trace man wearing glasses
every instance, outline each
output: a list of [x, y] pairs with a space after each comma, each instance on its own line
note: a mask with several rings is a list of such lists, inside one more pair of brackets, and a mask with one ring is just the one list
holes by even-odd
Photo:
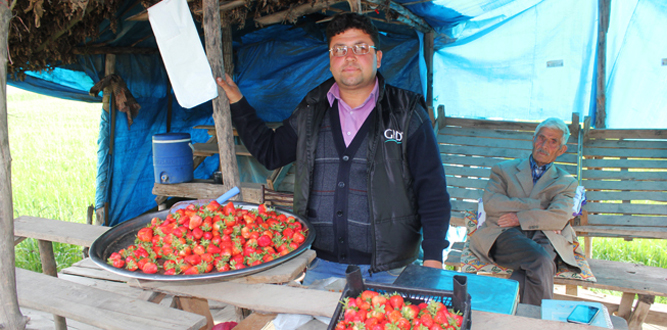
[[392, 283], [405, 266], [418, 258], [420, 246], [424, 249], [424, 266], [442, 268], [442, 251], [449, 245], [445, 238], [450, 218], [450, 203], [436, 139], [426, 111], [423, 96], [385, 84], [383, 77], [376, 70], [381, 67], [382, 52], [379, 48], [378, 31], [367, 17], [351, 13], [336, 15], [327, 27], [330, 67], [333, 77], [309, 92], [282, 126], [273, 131], [261, 120], [229, 76], [216, 79], [230, 100], [232, 120], [244, 143], [253, 156], [269, 170], [295, 162], [294, 211], [314, 225], [316, 236], [312, 246], [318, 256], [308, 268], [303, 284], [310, 285], [313, 281], [333, 277], [344, 277], [347, 265], [354, 264], [361, 268], [364, 278], [377, 282]]

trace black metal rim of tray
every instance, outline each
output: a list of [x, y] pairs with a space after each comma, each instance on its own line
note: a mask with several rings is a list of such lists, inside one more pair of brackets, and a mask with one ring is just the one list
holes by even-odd
[[[148, 213], [121, 223], [113, 227], [96, 239], [92, 244], [89, 251], [90, 257], [95, 264], [106, 270], [119, 275], [137, 279], [157, 281], [185, 281], [189, 280], [230, 279], [249, 275], [272, 268], [294, 258], [310, 248], [315, 238], [315, 231], [312, 225], [292, 212], [276, 208], [276, 212], [291, 216], [301, 223], [303, 227], [307, 228], [307, 237], [303, 244], [293, 251], [284, 256], [262, 264], [242, 269], [223, 272], [214, 271], [209, 273], [193, 275], [179, 275], [147, 274], [138, 270], [134, 272], [114, 267], [105, 262], [112, 253], [133, 244], [139, 230], [144, 227], [155, 217], [164, 220], [169, 213], [169, 209], [152, 213]], [[242, 202], [234, 202], [235, 208], [256, 209], [258, 204]]]

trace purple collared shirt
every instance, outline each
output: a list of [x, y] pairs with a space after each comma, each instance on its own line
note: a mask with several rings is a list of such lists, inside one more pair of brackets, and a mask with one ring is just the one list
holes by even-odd
[[340, 97], [340, 90], [338, 84], [334, 83], [326, 95], [331, 106], [333, 106], [334, 101], [338, 99], [338, 107], [340, 120], [340, 124], [345, 144], [348, 147], [367, 118], [368, 116], [375, 107], [378, 97], [379, 85], [376, 77], [374, 88], [366, 100], [359, 106], [353, 109], [343, 100]]

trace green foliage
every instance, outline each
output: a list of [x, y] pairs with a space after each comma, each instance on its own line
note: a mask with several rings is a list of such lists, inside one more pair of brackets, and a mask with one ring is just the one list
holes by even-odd
[[[593, 238], [592, 258], [597, 259], [619, 261], [641, 264], [648, 266], [656, 267], [667, 268], [667, 240], [661, 239], [635, 239], [631, 241], [626, 241], [616, 238]], [[593, 289], [593, 291], [617, 296], [621, 296], [620, 292], [605, 290]], [[667, 304], [667, 297], [656, 297], [656, 303]]]
[[[11, 157], [12, 194], [14, 218], [24, 215], [76, 222], [85, 223], [88, 206], [94, 203], [97, 168], [97, 142], [99, 131], [101, 104], [63, 100], [25, 91], [7, 86], [7, 97], [9, 141]], [[27, 239], [15, 247], [16, 267], [37, 271], [41, 271], [37, 240]], [[67, 267], [80, 260], [82, 256], [81, 247], [67, 244], [54, 243], [54, 253], [59, 270]]]

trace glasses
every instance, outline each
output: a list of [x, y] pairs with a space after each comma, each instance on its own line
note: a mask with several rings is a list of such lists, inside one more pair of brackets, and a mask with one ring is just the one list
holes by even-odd
[[334, 46], [329, 50], [333, 56], [338, 57], [346, 56], [348, 52], [348, 49], [352, 49], [352, 52], [356, 55], [364, 55], [369, 53], [371, 48], [376, 49], [376, 47], [369, 45], [365, 43], [361, 43], [351, 46]]

